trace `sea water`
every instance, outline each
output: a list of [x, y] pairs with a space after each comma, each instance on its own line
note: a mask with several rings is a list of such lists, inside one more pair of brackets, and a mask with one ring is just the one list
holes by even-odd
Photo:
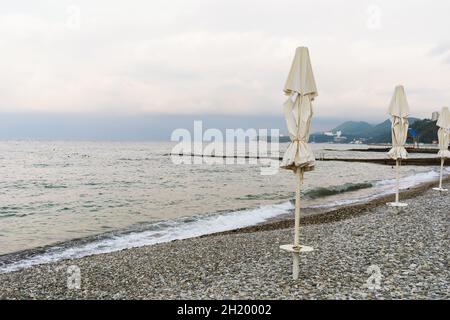
[[[291, 171], [281, 170], [272, 175], [261, 175], [261, 163], [227, 164], [173, 164], [169, 155], [174, 144], [150, 142], [80, 142], [58, 141], [1, 141], [0, 146], [0, 272], [10, 271], [36, 264], [106, 252], [181, 239], [253, 225], [291, 213], [293, 208], [292, 201], [295, 194], [296, 180]], [[364, 201], [393, 192], [395, 172], [393, 167], [368, 163], [329, 161], [317, 161], [315, 170], [305, 173], [302, 189], [302, 207], [320, 209]], [[403, 166], [401, 170], [401, 187], [405, 188], [436, 179], [440, 168], [432, 166]], [[311, 144], [317, 157], [338, 158], [360, 157], [369, 158], [387, 157], [384, 153], [346, 151], [350, 145]], [[282, 152], [287, 144], [281, 144]], [[358, 148], [368, 147], [360, 144]]]

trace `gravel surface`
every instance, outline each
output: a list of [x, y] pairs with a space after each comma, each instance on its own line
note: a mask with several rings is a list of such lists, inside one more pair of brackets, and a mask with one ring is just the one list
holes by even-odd
[[[383, 205], [368, 208], [365, 214], [348, 219], [328, 223], [304, 225], [301, 230], [301, 243], [315, 247], [315, 251], [301, 255], [300, 278], [297, 282], [291, 279], [292, 256], [279, 250], [279, 245], [290, 243], [294, 237], [292, 228], [217, 235], [172, 242], [39, 266], [11, 273], [0, 274], [0, 299], [229, 299], [450, 299], [449, 238], [450, 194], [440, 194], [436, 191], [428, 190], [408, 201], [409, 206], [401, 212]], [[82, 279], [79, 288], [73, 280], [73, 273], [69, 266], [78, 266]]]

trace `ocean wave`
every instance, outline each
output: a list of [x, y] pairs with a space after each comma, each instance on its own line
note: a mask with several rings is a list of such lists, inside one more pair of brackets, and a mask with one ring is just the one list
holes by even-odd
[[237, 200], [279, 200], [290, 199], [294, 197], [295, 197], [295, 192], [287, 193], [282, 192], [279, 192], [275, 193], [268, 193], [252, 194], [248, 194], [240, 197], [234, 198]]
[[[373, 192], [369, 195], [338, 200], [323, 204], [312, 206], [309, 208], [331, 208], [336, 207], [369, 201], [391, 194], [395, 192], [395, 188], [397, 181], [396, 179], [388, 179], [377, 181], [373, 183]], [[404, 177], [400, 178], [400, 190], [406, 190], [419, 185], [423, 183], [428, 183], [434, 181], [439, 178], [440, 172], [435, 170], [430, 170], [430, 171], [418, 173]], [[450, 168], [445, 168], [442, 175], [446, 176], [450, 174]]]
[[321, 187], [312, 189], [304, 192], [304, 195], [306, 198], [313, 199], [340, 194], [369, 188], [373, 187], [373, 184], [369, 182], [365, 182], [363, 183], [347, 183], [340, 185], [328, 187]]
[[[418, 173], [404, 177], [400, 178], [400, 189], [406, 189], [412, 187], [421, 183], [431, 182], [437, 178], [439, 178], [440, 172], [434, 170], [430, 170], [430, 171]], [[379, 181], [375, 184], [375, 187], [379, 187], [392, 186], [396, 184], [396, 178], [392, 179], [388, 179]], [[447, 170], [444, 170], [444, 175], [447, 175]]]
[[[350, 192], [373, 187], [373, 184], [369, 182], [362, 183], [345, 183], [345, 184], [328, 187], [321, 187], [315, 188], [302, 192], [302, 197], [305, 197], [307, 199], [316, 199], [329, 196]], [[279, 192], [275, 193], [268, 193], [250, 194], [235, 198], [237, 200], [274, 200], [293, 199], [295, 196], [295, 192], [284, 193]]]
[[154, 223], [140, 228], [136, 231], [130, 231], [105, 235], [100, 239], [81, 244], [76, 241], [50, 247], [36, 251], [30, 250], [24, 257], [24, 253], [10, 254], [0, 256], [0, 273], [15, 271], [36, 265], [60, 261], [61, 260], [79, 258], [86, 256], [112, 252], [132, 248], [195, 237], [218, 232], [228, 231], [257, 224], [290, 212], [294, 208], [290, 202], [280, 204], [263, 206], [259, 208], [220, 213], [199, 215]]

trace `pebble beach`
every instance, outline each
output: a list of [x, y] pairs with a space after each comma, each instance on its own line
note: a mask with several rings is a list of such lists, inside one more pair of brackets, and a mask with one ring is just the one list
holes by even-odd
[[[292, 280], [292, 256], [278, 249], [280, 245], [293, 242], [292, 220], [281, 221], [236, 231], [177, 241], [36, 266], [18, 271], [0, 274], [0, 299], [446, 299], [450, 299], [449, 236], [450, 194], [434, 191], [427, 185], [413, 191], [401, 193], [402, 199], [410, 205], [401, 211], [386, 206], [384, 201], [391, 200], [392, 196], [356, 207], [337, 210], [318, 218], [304, 219], [301, 230], [301, 243], [314, 247], [314, 251], [301, 255], [300, 278], [296, 281]], [[72, 266], [79, 268], [81, 281], [76, 288], [68, 287], [68, 270]], [[447, 180], [443, 186], [450, 188], [450, 184]]]

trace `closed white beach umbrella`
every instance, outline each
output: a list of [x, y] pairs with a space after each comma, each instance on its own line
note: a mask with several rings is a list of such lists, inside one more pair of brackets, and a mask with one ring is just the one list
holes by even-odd
[[439, 145], [439, 150], [438, 155], [441, 159], [440, 178], [439, 187], [433, 189], [440, 191], [448, 191], [442, 188], [443, 168], [445, 159], [450, 159], [450, 152], [448, 149], [450, 141], [450, 112], [447, 107], [443, 107], [440, 114], [437, 122], [437, 126], [439, 127], [438, 133]]
[[313, 114], [312, 102], [317, 95], [317, 91], [310, 61], [308, 49], [305, 47], [298, 47], [296, 51], [294, 59], [284, 88], [284, 93], [289, 97], [284, 104], [284, 112], [288, 130], [291, 141], [284, 155], [280, 167], [286, 169], [291, 170], [295, 173], [297, 181], [295, 208], [295, 229], [294, 244], [284, 245], [280, 246], [281, 249], [293, 254], [293, 278], [298, 280], [299, 268], [299, 256], [300, 252], [306, 252], [314, 250], [310, 247], [299, 245], [300, 217], [300, 190], [304, 172], [314, 169], [315, 159], [313, 153], [308, 144], [311, 123], [311, 119]]
[[408, 155], [405, 146], [409, 124], [408, 119], [409, 111], [409, 107], [406, 96], [405, 91], [403, 86], [399, 85], [395, 89], [389, 108], [389, 113], [391, 117], [392, 125], [392, 147], [388, 154], [390, 158], [396, 160], [396, 193], [395, 202], [387, 204], [391, 206], [400, 207], [408, 206], [406, 205], [408, 204], [399, 202], [399, 192], [400, 186], [399, 167], [401, 159], [406, 159]]

